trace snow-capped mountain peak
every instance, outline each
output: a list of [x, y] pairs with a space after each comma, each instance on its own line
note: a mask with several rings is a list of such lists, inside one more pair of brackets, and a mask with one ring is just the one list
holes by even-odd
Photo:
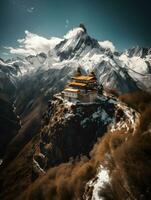
[[[61, 78], [61, 80], [64, 84], [70, 77], [70, 73], [72, 74], [76, 71], [77, 67], [81, 67], [81, 71], [85, 74], [93, 71], [97, 78], [99, 84], [103, 84], [105, 88], [113, 89], [121, 93], [125, 93], [137, 90], [139, 88], [151, 91], [151, 63], [150, 48], [133, 48], [132, 50], [128, 50], [122, 54], [114, 53], [115, 49], [114, 45], [109, 41], [105, 41], [101, 42], [94, 39], [90, 37], [84, 25], [80, 25], [79, 27], [74, 28], [67, 33], [63, 38], [58, 38], [52, 37], [51, 39], [47, 39], [32, 33], [26, 31], [26, 37], [18, 42], [23, 46], [16, 49], [10, 49], [10, 53], [15, 53], [19, 52], [26, 51], [25, 55], [29, 55], [24, 58], [18, 58], [5, 62], [1, 61], [1, 73], [5, 73], [3, 65], [4, 67], [6, 64], [5, 71], [7, 67], [10, 73], [9, 77], [14, 80], [14, 78], [18, 80], [24, 79], [26, 75], [27, 76], [32, 78], [40, 75], [41, 85], [44, 85], [45, 81], [50, 82], [51, 79], [54, 78], [53, 72], [49, 74], [49, 71], [57, 71], [55, 80], [58, 80], [57, 73], [60, 74], [59, 70], [63, 70], [64, 77]], [[49, 89], [54, 86], [46, 84], [46, 88], [41, 90], [45, 91]], [[11, 72], [13, 68], [15, 70], [15, 74]]]

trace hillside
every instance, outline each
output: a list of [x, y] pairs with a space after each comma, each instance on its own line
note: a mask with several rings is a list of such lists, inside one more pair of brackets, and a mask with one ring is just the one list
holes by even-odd
[[[109, 97], [102, 96], [96, 103], [88, 104], [79, 104], [75, 105], [57, 97], [52, 101], [49, 102], [47, 110], [44, 114], [40, 133], [37, 132], [35, 135], [20, 152], [16, 158], [11, 163], [8, 167], [3, 169], [1, 175], [1, 199], [11, 199], [21, 195], [24, 190], [31, 184], [41, 179], [41, 176], [47, 176], [51, 170], [55, 170], [54, 166], [60, 167], [62, 164], [68, 167], [70, 164], [74, 166], [75, 161], [79, 165], [80, 160], [86, 160], [83, 162], [88, 162], [91, 157], [90, 153], [98, 139], [104, 135], [109, 125], [112, 131], [118, 130], [119, 125], [124, 129], [130, 127], [134, 131], [135, 127], [133, 127], [137, 117], [129, 120], [129, 116], [135, 115], [135, 111], [124, 107], [125, 106], [120, 107], [120, 102]], [[118, 118], [118, 109], [122, 110], [121, 119]], [[15, 180], [17, 185], [11, 186], [11, 180]], [[15, 191], [18, 184], [23, 186], [19, 190]]]

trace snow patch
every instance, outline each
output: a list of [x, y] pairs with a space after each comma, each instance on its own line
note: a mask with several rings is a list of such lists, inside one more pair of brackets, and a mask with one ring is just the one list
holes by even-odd
[[73, 113], [69, 113], [65, 114], [65, 119], [71, 119], [69, 118], [74, 117], [74, 114]]
[[33, 168], [37, 171], [41, 173], [45, 173], [45, 172], [40, 166], [38, 162], [33, 158]]
[[0, 165], [2, 165], [3, 161], [4, 160], [0, 159]]
[[101, 192], [101, 188], [103, 188], [105, 184], [110, 183], [109, 172], [108, 170], [101, 165], [98, 170], [97, 178], [95, 182], [90, 181], [89, 183], [88, 183], [90, 187], [93, 186], [93, 189], [92, 196], [91, 200], [104, 200], [104, 198], [101, 198], [99, 195], [100, 190]]
[[73, 105], [75, 104], [67, 100], [64, 100], [64, 104], [66, 108], [71, 108], [72, 104]]
[[117, 106], [117, 108], [122, 109], [124, 112], [124, 117], [121, 117], [120, 121], [118, 123], [114, 123], [111, 128], [111, 132], [113, 132], [119, 130], [125, 129], [125, 131], [129, 132], [130, 128], [133, 132], [131, 133], [134, 135], [136, 130], [139, 123], [139, 120], [140, 116], [139, 115], [136, 111], [131, 108], [127, 107], [126, 105], [122, 103], [118, 103]]

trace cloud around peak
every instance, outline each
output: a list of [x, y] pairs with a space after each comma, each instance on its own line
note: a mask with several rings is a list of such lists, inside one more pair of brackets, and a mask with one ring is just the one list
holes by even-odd
[[[5, 49], [8, 49], [10, 53], [16, 55], [25, 57], [31, 55], [36, 55], [42, 52], [47, 53], [63, 40], [65, 39], [69, 40], [72, 39], [76, 39], [78, 36], [86, 33], [86, 29], [80, 26], [76, 28], [74, 28], [67, 33], [63, 38], [60, 38], [52, 37], [49, 39], [46, 38], [30, 32], [26, 30], [25, 32], [25, 36], [23, 39], [19, 39], [17, 40], [18, 44], [18, 46], [17, 48], [11, 47], [5, 47]], [[108, 41], [99, 42], [100, 46], [105, 49], [110, 49], [112, 53], [113, 52], [115, 51], [115, 47], [112, 42], [107, 40]]]
[[53, 37], [49, 39], [43, 37], [36, 34], [30, 32], [26, 30], [25, 33], [25, 38], [21, 39], [18, 39], [17, 42], [19, 43], [19, 47], [18, 48], [8, 47], [4, 47], [9, 50], [10, 50], [10, 53], [12, 54], [23, 55], [21, 56], [35, 55], [42, 52], [48, 53], [48, 51], [55, 47], [62, 39]]
[[116, 50], [114, 45], [111, 41], [107, 40], [105, 41], [100, 41], [99, 44], [102, 48], [106, 49], [110, 49], [112, 51], [110, 52], [115, 52], [115, 50]]
[[74, 28], [67, 33], [64, 37], [66, 39], [70, 39], [74, 38], [79, 35], [83, 33], [84, 33], [84, 29], [80, 27], [76, 27], [78, 28]]

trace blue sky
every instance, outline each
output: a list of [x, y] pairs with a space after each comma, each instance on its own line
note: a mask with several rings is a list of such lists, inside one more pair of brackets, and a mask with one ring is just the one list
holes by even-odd
[[145, 0], [141, 2], [133, 0], [121, 1], [123, 0], [53, 0], [0, 0], [1, 5], [0, 8], [0, 25], [1, 29], [0, 34], [0, 57], [6, 57], [3, 53], [7, 51], [2, 47], [6, 46], [10, 46], [17, 47], [17, 39], [23, 38], [25, 34], [25, 30], [35, 33], [48, 38], [52, 36], [56, 36], [61, 37], [70, 29], [77, 26], [81, 23], [84, 23], [87, 28], [89, 35], [101, 41], [106, 40], [112, 41], [118, 50], [125, 50], [123, 49], [139, 45], [140, 46], [151, 46], [151, 24], [150, 20], [151, 18], [150, 5], [149, 0]]

